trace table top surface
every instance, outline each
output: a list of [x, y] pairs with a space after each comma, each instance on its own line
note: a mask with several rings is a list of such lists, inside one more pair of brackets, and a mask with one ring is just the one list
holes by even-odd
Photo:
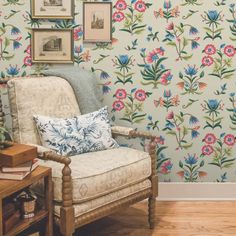
[[3, 198], [12, 194], [36, 182], [42, 178], [48, 176], [52, 177], [51, 176], [51, 168], [40, 166], [39, 166], [34, 170], [26, 177], [22, 180], [8, 180], [0, 179], [0, 198]]

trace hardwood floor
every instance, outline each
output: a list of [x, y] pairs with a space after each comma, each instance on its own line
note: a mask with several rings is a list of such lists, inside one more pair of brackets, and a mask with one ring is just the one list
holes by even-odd
[[223, 236], [232, 235], [236, 236], [236, 202], [193, 202], [187, 201], [189, 202], [157, 202], [156, 211], [156, 225], [155, 230], [149, 230], [147, 220], [147, 202], [142, 202], [115, 214], [85, 226], [76, 231], [76, 236], [214, 236]]

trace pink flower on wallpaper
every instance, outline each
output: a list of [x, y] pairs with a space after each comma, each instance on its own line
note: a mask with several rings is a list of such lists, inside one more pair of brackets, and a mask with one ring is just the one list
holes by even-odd
[[174, 77], [173, 76], [170, 71], [169, 71], [165, 73], [161, 76], [160, 81], [160, 83], [164, 85], [167, 85], [169, 81], [172, 81], [170, 80]]
[[135, 94], [135, 98], [139, 101], [145, 101], [145, 100], [147, 96], [145, 91], [141, 89], [140, 89], [136, 91]]
[[208, 133], [205, 137], [204, 139], [205, 143], [210, 144], [214, 144], [216, 141], [216, 136], [213, 134], [212, 133]]
[[32, 66], [32, 60], [31, 56], [26, 56], [24, 59], [24, 65], [27, 66]]
[[158, 60], [159, 56], [158, 58], [158, 55], [164, 56], [164, 54], [165, 50], [162, 48], [156, 48], [154, 49], [150, 52], [149, 53], [146, 58], [147, 62], [151, 64], [152, 63], [157, 60]]
[[79, 54], [80, 53], [83, 51], [83, 47], [81, 45], [79, 46], [75, 46], [74, 48], [74, 52]]
[[156, 60], [158, 59], [158, 54], [157, 50], [154, 49], [153, 51], [149, 52], [149, 53], [146, 58], [147, 62], [151, 64], [152, 63]]
[[81, 27], [74, 29], [74, 40], [76, 41], [80, 39], [83, 35], [83, 32]]
[[28, 45], [28, 46], [25, 51], [27, 54], [31, 55], [31, 45]]
[[202, 64], [205, 66], [211, 66], [213, 64], [214, 60], [211, 56], [204, 56], [202, 60]]
[[113, 106], [113, 110], [114, 109], [117, 111], [121, 111], [124, 107], [124, 103], [121, 101], [115, 101], [112, 106]]
[[234, 146], [235, 142], [235, 136], [231, 134], [227, 134], [224, 138], [224, 143], [229, 146]]
[[170, 173], [171, 169], [172, 169], [173, 165], [170, 160], [165, 162], [164, 162], [161, 168], [161, 174], [166, 174]]
[[119, 11], [117, 13], [116, 11], [113, 15], [113, 20], [115, 20], [117, 22], [121, 22], [124, 18], [124, 13], [123, 13]]
[[127, 96], [127, 94], [125, 90], [123, 89], [119, 89], [117, 90], [115, 95], [117, 99], [125, 99]]
[[212, 146], [208, 145], [204, 145], [202, 148], [202, 154], [205, 155], [211, 155], [212, 154], [214, 150]]
[[204, 52], [209, 55], [214, 55], [216, 52], [216, 48], [213, 44], [209, 44], [205, 47]]
[[174, 28], [174, 23], [172, 22], [165, 28], [168, 30], [173, 30]]
[[167, 121], [169, 119], [173, 119], [174, 118], [174, 114], [172, 110], [171, 112], [168, 113], [166, 117]]
[[225, 55], [227, 55], [229, 57], [234, 57], [234, 56], [236, 52], [235, 47], [231, 45], [227, 45], [226, 47], [225, 45], [224, 51]]
[[116, 2], [118, 3], [115, 4], [116, 9], [119, 10], [125, 10], [127, 8], [127, 4], [124, 0], [120, 0]]
[[137, 1], [135, 4], [135, 6], [134, 6], [137, 11], [141, 12], [145, 12], [146, 8], [145, 2], [141, 1]]
[[153, 140], [155, 144], [159, 144], [164, 145], [165, 140], [162, 136], [158, 136], [160, 137], [157, 137]]

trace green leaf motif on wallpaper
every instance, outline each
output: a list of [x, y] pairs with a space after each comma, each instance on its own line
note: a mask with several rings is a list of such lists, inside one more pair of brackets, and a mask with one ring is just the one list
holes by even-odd
[[195, 5], [199, 6], [203, 4], [201, 1], [197, 0], [184, 0], [184, 3], [180, 4], [183, 6]]
[[195, 14], [199, 12], [200, 11], [197, 11], [189, 10], [188, 14], [183, 16], [182, 19], [186, 20], [187, 19], [194, 15]]
[[234, 91], [233, 93], [230, 93], [230, 97], [229, 100], [231, 103], [231, 108], [227, 108], [227, 111], [231, 112], [230, 113], [229, 117], [230, 117], [231, 122], [232, 126], [231, 124], [230, 127], [232, 130], [236, 130], [236, 99]]
[[225, 6], [226, 4], [226, 0], [220, 0], [222, 1], [217, 1], [213, 4], [216, 6]]
[[27, 11], [26, 10], [26, 14], [23, 14], [23, 17], [25, 21], [29, 25], [33, 28], [39, 28], [40, 26], [41, 24], [42, 26], [42, 21], [41, 21], [38, 19], [33, 19], [31, 13]]
[[8, 15], [4, 16], [4, 19], [7, 20], [16, 15], [16, 14], [20, 12], [20, 11], [11, 10], [11, 11]]
[[231, 4], [229, 10], [232, 16], [231, 19], [229, 19], [226, 21], [230, 23], [230, 29], [232, 36], [230, 38], [232, 41], [236, 41], [236, 9], [235, 4]]
[[112, 43], [102, 42], [97, 42], [96, 44], [95, 42], [95, 46], [92, 50], [94, 51], [99, 50], [112, 50], [113, 48], [111, 44]]
[[15, 5], [22, 5], [26, 4], [24, 3], [20, 0], [2, 0], [7, 3], [2, 4], [4, 5], [2, 6]]
[[125, 48], [127, 51], [136, 50], [138, 46], [138, 39], [135, 39], [135, 40], [131, 42], [131, 45], [127, 45]]
[[216, 95], [222, 95], [226, 94], [227, 88], [227, 84], [226, 83], [220, 86], [220, 90], [217, 90], [213, 93]]

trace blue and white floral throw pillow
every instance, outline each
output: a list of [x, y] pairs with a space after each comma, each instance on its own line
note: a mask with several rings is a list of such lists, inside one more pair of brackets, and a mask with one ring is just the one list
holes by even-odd
[[34, 119], [41, 138], [42, 145], [51, 149], [55, 150], [58, 154], [70, 156], [83, 153], [96, 151], [120, 147], [117, 143], [112, 137], [110, 123], [109, 124], [108, 110], [106, 106], [97, 111], [87, 114], [78, 116], [71, 118], [66, 119], [58, 118], [52, 118], [44, 116], [39, 115], [35, 115]]

